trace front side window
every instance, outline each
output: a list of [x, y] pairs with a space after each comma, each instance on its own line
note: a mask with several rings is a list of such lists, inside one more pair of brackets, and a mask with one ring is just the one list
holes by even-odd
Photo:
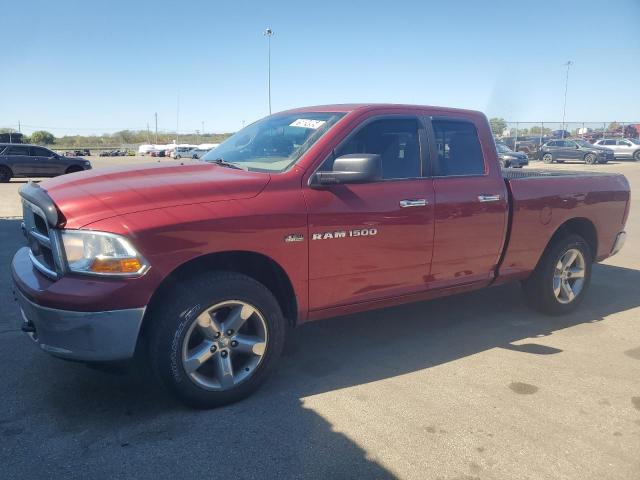
[[11, 155], [28, 156], [28, 148], [26, 147], [22, 147], [14, 146], [8, 148], [5, 153], [7, 155]]
[[233, 135], [218, 146], [203, 156], [202, 160], [212, 162], [220, 160], [230, 163], [245, 170], [277, 173], [285, 170], [298, 161], [304, 153], [340, 119], [345, 113], [321, 112], [301, 112], [294, 113], [273, 115], [260, 120], [250, 125]]
[[629, 147], [630, 146], [632, 145], [628, 142], [623, 140], [621, 141], [617, 141], [618, 145], [625, 146]]
[[[383, 179], [393, 179], [414, 178], [422, 176], [419, 136], [419, 124], [417, 119], [385, 119], [374, 121], [367, 125], [352, 136], [335, 152], [334, 158], [344, 155], [361, 153], [372, 154], [379, 154], [381, 158]], [[330, 168], [330, 165], [325, 165], [324, 168]]]
[[475, 126], [471, 122], [452, 120], [433, 120], [432, 124], [435, 136], [435, 140], [438, 153], [438, 157], [434, 165], [435, 175], [440, 176], [481, 175], [485, 173], [484, 158]]
[[31, 150], [31, 156], [50, 157], [52, 156], [52, 152], [44, 148], [38, 147], [32, 147]]

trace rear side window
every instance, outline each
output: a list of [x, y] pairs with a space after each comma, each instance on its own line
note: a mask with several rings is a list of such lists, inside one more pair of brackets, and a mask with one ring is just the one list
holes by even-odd
[[434, 167], [434, 172], [436, 176], [482, 175], [485, 171], [484, 160], [476, 128], [472, 123], [466, 121], [450, 120], [433, 120], [432, 122], [438, 154]]
[[335, 158], [343, 155], [357, 153], [380, 154], [384, 179], [392, 179], [415, 178], [421, 176], [421, 167], [420, 148], [418, 131], [419, 127], [417, 119], [386, 119], [372, 122], [364, 127], [350, 138], [336, 152]]
[[28, 149], [27, 147], [15, 146], [11, 146], [13, 147], [9, 147], [5, 152], [5, 155], [15, 155], [28, 156]]

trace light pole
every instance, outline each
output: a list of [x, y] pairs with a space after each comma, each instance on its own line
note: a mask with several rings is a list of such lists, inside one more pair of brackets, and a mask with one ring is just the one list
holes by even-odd
[[268, 92], [269, 114], [271, 115], [272, 111], [271, 102], [271, 38], [275, 32], [269, 27], [264, 31], [264, 36], [268, 37]]
[[569, 60], [564, 64], [567, 68], [566, 73], [565, 85], [564, 100], [563, 112], [562, 125], [562, 138], [564, 139], [566, 127], [565, 123], [566, 113], [566, 107], [567, 95], [568, 85], [569, 71], [570, 67], [573, 63], [573, 62]]

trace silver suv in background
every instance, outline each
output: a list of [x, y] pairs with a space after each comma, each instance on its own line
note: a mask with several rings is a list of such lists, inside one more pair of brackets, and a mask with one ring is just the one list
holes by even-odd
[[595, 142], [595, 145], [601, 146], [613, 150], [615, 158], [631, 158], [637, 161], [640, 161], [640, 140], [636, 139], [602, 139]]

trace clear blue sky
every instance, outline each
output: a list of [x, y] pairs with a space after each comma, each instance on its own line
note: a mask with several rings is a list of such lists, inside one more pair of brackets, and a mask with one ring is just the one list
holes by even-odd
[[40, 125], [56, 134], [100, 133], [129, 128], [153, 127], [153, 113], [158, 112], [160, 130], [175, 130], [177, 94], [180, 98], [180, 132], [199, 130], [203, 120], [207, 131], [233, 131], [267, 113], [267, 39], [261, 34], [268, 25], [276, 32], [272, 40], [272, 94], [274, 111], [304, 105], [353, 102], [401, 102], [473, 108], [511, 120], [561, 121], [566, 60], [574, 60], [569, 79], [567, 121], [640, 121], [640, 0], [578, 1], [384, 1], [182, 1], [19, 1], [2, 0], [2, 50], [0, 74], [0, 127], [16, 126], [20, 119], [27, 133]]

